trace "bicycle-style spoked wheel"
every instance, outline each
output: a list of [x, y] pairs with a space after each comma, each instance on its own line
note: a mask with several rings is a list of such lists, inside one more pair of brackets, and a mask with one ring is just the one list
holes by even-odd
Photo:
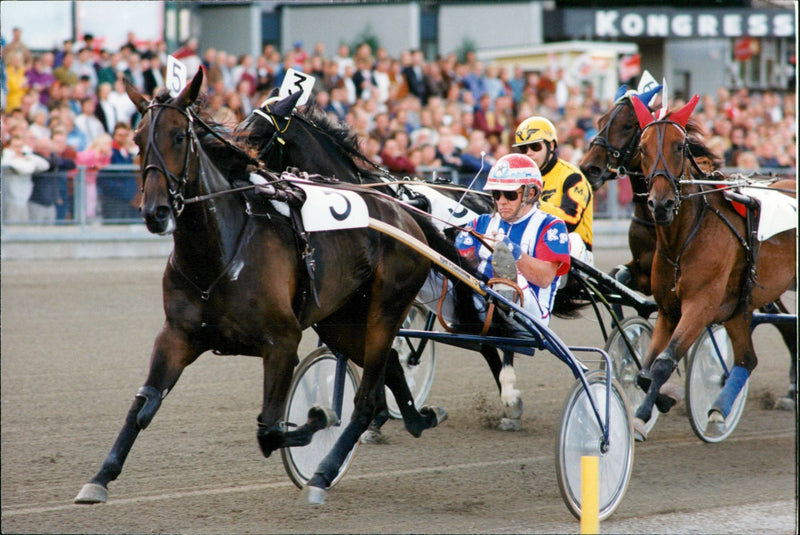
[[622, 501], [630, 479], [634, 454], [634, 438], [630, 407], [623, 390], [616, 379], [612, 379], [609, 403], [609, 442], [607, 451], [601, 451], [603, 432], [592, 408], [589, 396], [593, 398], [604, 422], [606, 414], [606, 375], [604, 371], [597, 370], [586, 374], [589, 392], [585, 390], [581, 382], [577, 381], [568, 395], [562, 414], [556, 442], [556, 470], [560, 492], [570, 512], [579, 519], [581, 514], [581, 456], [595, 456], [599, 458], [599, 519], [603, 520], [609, 517]]
[[[426, 400], [432, 386], [434, 378], [436, 361], [435, 344], [432, 340], [423, 340], [397, 336], [394, 341], [393, 346], [397, 351], [415, 406], [419, 408]], [[412, 306], [402, 328], [417, 330], [431, 330], [428, 323], [429, 311], [419, 303], [415, 302]], [[390, 389], [386, 388], [386, 400], [389, 413], [392, 418], [398, 419], [402, 418], [398, 405]], [[425, 345], [418, 362], [412, 362], [412, 356], [421, 345]]]
[[[334, 387], [337, 362], [337, 358], [327, 347], [322, 346], [305, 357], [295, 372], [287, 401], [285, 420], [288, 425], [301, 425], [306, 422], [309, 409], [315, 405], [334, 408]], [[315, 433], [310, 444], [300, 447], [281, 448], [281, 456], [286, 472], [297, 487], [302, 489], [311, 477], [322, 460], [331, 449], [349, 422], [353, 413], [355, 393], [359, 385], [358, 371], [348, 360], [345, 371], [340, 423]], [[331, 488], [340, 480], [348, 468], [359, 444], [357, 442], [346, 458], [337, 475], [331, 483]]]
[[[749, 381], [747, 381], [735, 400], [725, 421], [725, 431], [720, 435], [709, 436], [705, 432], [708, 421], [708, 412], [721, 391], [734, 364], [734, 355], [731, 341], [722, 325], [713, 325], [704, 330], [690, 349], [689, 354], [685, 381], [687, 412], [693, 432], [702, 440], [711, 443], [717, 443], [726, 439], [737, 426], [743, 412], [747, 396]], [[720, 359], [725, 363], [724, 368]]]
[[[611, 358], [613, 369], [613, 377], [617, 380], [624, 391], [632, 409], [635, 411], [644, 401], [646, 394], [636, 383], [636, 376], [647, 353], [652, 336], [653, 328], [649, 321], [640, 317], [633, 316], [624, 319], [620, 324], [611, 331], [605, 346], [605, 350]], [[645, 426], [648, 433], [652, 430], [660, 413], [653, 407], [650, 418]], [[624, 332], [636, 352], [636, 356], [632, 355], [622, 334]]]

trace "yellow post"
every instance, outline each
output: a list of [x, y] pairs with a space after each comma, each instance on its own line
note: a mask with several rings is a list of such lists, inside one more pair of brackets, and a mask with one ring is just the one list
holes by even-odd
[[581, 483], [581, 534], [595, 534], [599, 533], [599, 458], [595, 456], [582, 456], [581, 459], [582, 478]]

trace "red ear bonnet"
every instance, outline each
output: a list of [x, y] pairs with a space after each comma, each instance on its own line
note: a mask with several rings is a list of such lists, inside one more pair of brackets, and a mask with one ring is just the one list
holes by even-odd
[[654, 120], [654, 118], [648, 107], [641, 101], [639, 97], [634, 95], [630, 100], [633, 104], [640, 126], [643, 129]]
[[699, 100], [699, 95], [695, 94], [692, 98], [684, 107], [670, 115], [670, 119], [685, 128], [689, 118], [691, 115]]

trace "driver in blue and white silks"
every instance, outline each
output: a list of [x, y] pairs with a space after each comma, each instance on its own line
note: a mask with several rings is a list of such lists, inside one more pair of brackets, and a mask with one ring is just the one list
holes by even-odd
[[[490, 171], [484, 190], [491, 192], [494, 199], [495, 209], [492, 214], [484, 214], [475, 219], [471, 226], [491, 244], [504, 243], [516, 263], [516, 282], [523, 293], [523, 308], [534, 317], [548, 324], [560, 277], [568, 272], [570, 267], [569, 240], [565, 223], [560, 219], [539, 209], [538, 201], [542, 188], [541, 174], [533, 159], [521, 154], [509, 154], [497, 161]], [[479, 271], [488, 278], [495, 277], [492, 252], [467, 232], [461, 232], [456, 239], [456, 246], [464, 258], [477, 258]]]
[[[492, 214], [481, 214], [470, 224], [494, 249], [500, 241], [506, 246], [506, 255], [513, 255], [517, 284], [523, 292], [523, 308], [533, 316], [548, 325], [560, 277], [569, 271], [570, 263], [568, 232], [565, 223], [560, 219], [539, 209], [538, 199], [542, 189], [541, 173], [531, 158], [520, 154], [509, 154], [499, 159], [490, 170], [484, 190], [492, 192], [495, 208]], [[455, 244], [463, 257], [477, 261], [478, 270], [488, 279], [496, 276], [493, 264], [494, 253], [465, 230], [457, 236]], [[418, 296], [422, 302], [436, 302], [441, 290], [441, 274], [429, 278]], [[442, 305], [442, 316], [450, 322], [453, 316], [452, 301], [446, 298]], [[486, 305], [477, 294], [474, 300], [479, 310], [485, 311]]]

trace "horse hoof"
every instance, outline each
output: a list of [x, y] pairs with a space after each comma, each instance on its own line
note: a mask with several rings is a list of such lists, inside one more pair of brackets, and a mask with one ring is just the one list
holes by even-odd
[[639, 418], [633, 418], [634, 437], [635, 441], [639, 442], [643, 442], [647, 440], [647, 434], [646, 425], [644, 421]]
[[726, 429], [724, 417], [717, 411], [713, 410], [709, 412], [709, 417], [704, 434], [709, 437], [720, 437], [725, 433]]
[[383, 444], [387, 443], [387, 440], [380, 430], [368, 429], [360, 436], [360, 443], [365, 444]]
[[504, 416], [509, 419], [514, 419], [519, 420], [523, 412], [523, 403], [521, 398], [517, 398], [509, 403], [504, 405]]
[[435, 418], [435, 422], [432, 427], [436, 427], [447, 419], [448, 415], [446, 409], [439, 407], [433, 407], [425, 406], [420, 409], [420, 413], [426, 415], [432, 414]]
[[521, 430], [521, 418], [512, 418], [502, 417], [498, 426], [498, 429], [502, 431], [516, 432]]
[[784, 396], [775, 401], [775, 410], [793, 411], [797, 410], [796, 409], [796, 401], [792, 397]]
[[300, 503], [304, 505], [323, 505], [325, 502], [327, 494], [327, 490], [314, 486], [306, 485], [301, 492], [300, 497]]
[[108, 491], [104, 486], [94, 483], [88, 483], [83, 486], [81, 490], [74, 500], [74, 503], [79, 504], [86, 504], [107, 503]]

